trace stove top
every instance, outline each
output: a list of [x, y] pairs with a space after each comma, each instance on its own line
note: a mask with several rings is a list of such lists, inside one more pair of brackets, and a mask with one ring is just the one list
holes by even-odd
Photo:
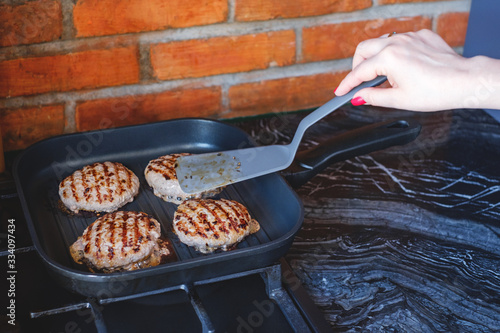
[[[8, 297], [3, 299], [2, 307], [7, 310], [0, 331], [5, 332], [137, 332], [143, 330], [151, 332], [324, 332], [330, 331], [330, 327], [300, 284], [298, 279], [284, 259], [268, 267], [203, 281], [199, 281], [191, 285], [181, 285], [158, 290], [121, 297], [98, 299], [86, 297], [69, 292], [57, 284], [46, 269], [32, 245], [19, 200], [12, 182], [4, 179], [0, 184], [0, 224], [1, 228], [0, 251], [0, 261], [6, 269], [7, 279], [2, 279], [2, 290], [6, 291]], [[116, 282], [116, 288], [120, 288], [120, 282]]]

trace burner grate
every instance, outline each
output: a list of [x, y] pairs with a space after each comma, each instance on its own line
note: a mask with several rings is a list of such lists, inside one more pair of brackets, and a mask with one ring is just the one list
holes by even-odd
[[[31, 318], [38, 319], [47, 316], [59, 315], [72, 312], [86, 315], [91, 318], [97, 332], [126, 331], [135, 331], [134, 327], [126, 325], [126, 321], [115, 318], [137, 309], [150, 310], [153, 317], [155, 312], [170, 311], [182, 309], [182, 317], [187, 318], [197, 318], [197, 322], [178, 322], [173, 326], [181, 326], [178, 331], [187, 331], [218, 332], [220, 328], [228, 328], [227, 324], [222, 324], [224, 318], [211, 318], [220, 316], [214, 308], [222, 306], [212, 303], [219, 303], [229, 296], [222, 295], [220, 300], [217, 296], [220, 289], [232, 289], [231, 285], [236, 285], [237, 290], [234, 296], [249, 285], [255, 283], [255, 278], [260, 278], [267, 297], [263, 300], [261, 295], [250, 295], [256, 299], [250, 303], [255, 309], [247, 314], [243, 309], [239, 315], [235, 316], [232, 325], [243, 331], [253, 329], [257, 326], [272, 325], [264, 321], [274, 316], [273, 321], [279, 321], [280, 332], [284, 331], [284, 319], [290, 332], [312, 332], [312, 330], [283, 286], [281, 264], [277, 263], [267, 267], [197, 282], [191, 285], [182, 285], [126, 296], [98, 300], [93, 298], [51, 309], [30, 312]], [[141, 327], [144, 327], [145, 313], [139, 317], [139, 313], [134, 314], [141, 319]], [[176, 327], [171, 327], [172, 323], [164, 324], [170, 326], [170, 331], [176, 331]], [[158, 323], [152, 326], [161, 325], [161, 316], [156, 319]]]

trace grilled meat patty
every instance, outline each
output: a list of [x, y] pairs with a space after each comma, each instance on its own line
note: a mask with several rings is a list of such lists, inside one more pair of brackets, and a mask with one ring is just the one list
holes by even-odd
[[222, 199], [218, 200], [208, 199], [191, 199], [183, 202], [177, 209], [174, 215], [173, 228], [180, 241], [187, 245], [192, 246], [197, 250], [203, 253], [209, 253], [219, 248], [223, 250], [228, 250], [249, 235], [256, 232], [260, 229], [260, 225], [256, 220], [252, 219], [246, 207], [240, 203], [232, 200]]
[[182, 191], [177, 178], [175, 168], [175, 163], [178, 157], [188, 155], [188, 153], [184, 153], [180, 154], [174, 154], [162, 156], [149, 162], [145, 170], [145, 177], [148, 184], [153, 190], [155, 195], [161, 198], [165, 201], [179, 204], [188, 199], [199, 198], [205, 198], [213, 196], [221, 192], [223, 187], [199, 193], [191, 194], [187, 194]]
[[70, 253], [76, 263], [86, 263], [91, 271], [102, 271], [107, 273], [117, 271], [126, 271], [155, 266], [161, 263], [162, 257], [169, 254], [166, 243], [160, 239], [161, 231], [159, 222], [145, 213], [139, 212], [119, 211], [103, 215], [86, 228], [82, 236], [78, 238], [76, 242], [70, 246]]
[[85, 211], [104, 212], [112, 212], [132, 201], [139, 191], [139, 179], [133, 172], [120, 163], [107, 161], [109, 162], [99, 162], [86, 166], [67, 177], [59, 184], [59, 195], [64, 205], [73, 212], [77, 213], [81, 210]]

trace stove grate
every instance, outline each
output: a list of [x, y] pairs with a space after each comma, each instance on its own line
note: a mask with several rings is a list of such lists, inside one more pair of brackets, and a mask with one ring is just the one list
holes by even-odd
[[197, 289], [201, 286], [237, 279], [252, 275], [259, 275], [264, 282], [267, 295], [280, 310], [288, 322], [293, 331], [298, 332], [312, 332], [312, 330], [283, 286], [281, 279], [282, 275], [281, 262], [276, 264], [266, 267], [207, 280], [199, 281], [191, 285], [184, 284], [158, 290], [113, 298], [108, 298], [99, 300], [93, 298], [51, 309], [36, 311], [31, 311], [30, 316], [34, 319], [54, 315], [62, 314], [68, 312], [89, 310], [93, 319], [96, 330], [100, 333], [111, 331], [106, 326], [104, 306], [115, 303], [143, 299], [151, 296], [164, 294], [176, 291], [182, 291], [188, 299], [197, 316], [202, 328], [202, 332], [207, 333], [216, 332], [216, 329], [210, 317], [209, 312], [205, 308], [202, 299], [199, 295]]

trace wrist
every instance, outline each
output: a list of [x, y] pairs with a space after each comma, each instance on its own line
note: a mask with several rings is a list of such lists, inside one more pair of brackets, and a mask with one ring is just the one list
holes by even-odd
[[493, 59], [482, 56], [477, 56], [470, 58], [464, 58], [465, 66], [467, 69], [467, 76], [464, 81], [465, 87], [463, 102], [463, 108], [475, 108], [500, 109], [500, 60]]

